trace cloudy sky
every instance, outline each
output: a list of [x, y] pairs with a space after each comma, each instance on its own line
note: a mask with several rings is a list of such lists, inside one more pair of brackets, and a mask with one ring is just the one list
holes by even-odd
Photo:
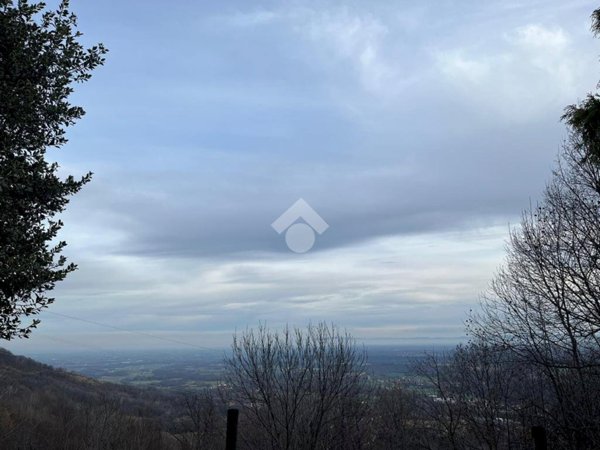
[[[589, 31], [589, 17], [597, 2], [553, 0], [535, 1], [353, 1], [201, 2], [117, 1], [71, 2], [88, 45], [102, 40], [110, 50], [106, 64], [73, 96], [88, 115], [70, 131], [70, 144], [48, 155], [60, 162], [63, 173], [95, 172], [94, 179], [69, 205], [62, 236], [69, 244], [66, 255], [80, 267], [54, 291], [57, 299], [30, 340], [10, 343], [7, 348], [18, 351], [227, 346], [233, 332], [264, 321], [273, 326], [331, 320], [366, 343], [404, 343], [457, 342], [463, 338], [463, 321], [501, 262], [509, 225], [518, 223], [520, 212], [538, 197], [549, 176], [566, 131], [559, 120], [563, 107], [583, 97], [597, 83], [600, 46]], [[331, 227], [316, 238], [315, 248], [301, 255], [289, 251], [284, 238], [270, 224], [300, 197], [306, 200]]]

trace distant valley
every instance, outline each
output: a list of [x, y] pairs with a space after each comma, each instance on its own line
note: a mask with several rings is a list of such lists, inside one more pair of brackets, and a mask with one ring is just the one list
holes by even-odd
[[[228, 349], [203, 350], [191, 349], [179, 349], [175, 350], [151, 350], [100, 352], [44, 353], [27, 355], [43, 363], [103, 381], [142, 387], [152, 387], [175, 391], [195, 390], [216, 385], [220, 380], [223, 369], [223, 361]], [[409, 378], [410, 367], [427, 353], [451, 351], [451, 346], [387, 346], [382, 345], [365, 347], [368, 355], [368, 363], [374, 378]]]

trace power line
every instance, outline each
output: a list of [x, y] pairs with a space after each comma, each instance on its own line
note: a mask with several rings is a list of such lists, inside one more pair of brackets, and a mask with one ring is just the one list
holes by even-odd
[[54, 336], [46, 334], [35, 334], [38, 336], [43, 336], [43, 339], [53, 341], [59, 343], [66, 344], [77, 347], [91, 349], [97, 351], [97, 350], [104, 351], [108, 351], [107, 349], [101, 346], [93, 344], [87, 343], [77, 342], [69, 340], [62, 338], [58, 338]]
[[164, 341], [192, 347], [205, 350], [214, 350], [214, 348], [207, 347], [189, 343], [175, 339], [160, 336], [144, 332], [130, 330], [112, 325], [107, 324], [79, 317], [58, 313], [50, 311], [45, 311], [45, 313], [86, 323], [108, 328], [119, 331], [160, 340]]

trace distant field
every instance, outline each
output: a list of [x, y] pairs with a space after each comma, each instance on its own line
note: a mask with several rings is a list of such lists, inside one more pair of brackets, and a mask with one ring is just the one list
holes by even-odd
[[[30, 356], [41, 362], [105, 381], [138, 386], [150, 386], [170, 390], [193, 390], [213, 386], [220, 380], [223, 369], [223, 360], [227, 350], [171, 350], [126, 351], [105, 353], [101, 352], [84, 352], [52, 354], [36, 354]], [[427, 353], [449, 351], [453, 347], [443, 346], [429, 347], [417, 346], [367, 346], [369, 366], [375, 378], [410, 378], [410, 367]]]

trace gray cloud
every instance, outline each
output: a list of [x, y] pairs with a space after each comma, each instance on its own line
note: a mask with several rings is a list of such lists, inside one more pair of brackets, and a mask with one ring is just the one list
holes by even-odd
[[[89, 113], [70, 133], [71, 143], [57, 155], [66, 174], [94, 170], [95, 180], [74, 199], [64, 217], [68, 254], [81, 268], [57, 289], [56, 311], [140, 331], [222, 343], [235, 330], [265, 319], [277, 325], [288, 321], [331, 320], [368, 339], [459, 336], [463, 317], [500, 263], [507, 222], [517, 222], [521, 210], [537, 198], [549, 176], [565, 130], [558, 120], [563, 107], [595, 87], [597, 46], [586, 27], [594, 2], [427, 2], [414, 5], [381, 1], [340, 6], [324, 1], [285, 4], [178, 5], [158, 15], [156, 7], [142, 11], [123, 4], [116, 19], [109, 7], [92, 4], [78, 6], [87, 39], [105, 40], [111, 51], [107, 64], [76, 96]], [[292, 255], [269, 224], [301, 196], [331, 225], [309, 255]], [[40, 335], [112, 347], [123, 333], [47, 314]], [[135, 345], [154, 345], [137, 336]]]

